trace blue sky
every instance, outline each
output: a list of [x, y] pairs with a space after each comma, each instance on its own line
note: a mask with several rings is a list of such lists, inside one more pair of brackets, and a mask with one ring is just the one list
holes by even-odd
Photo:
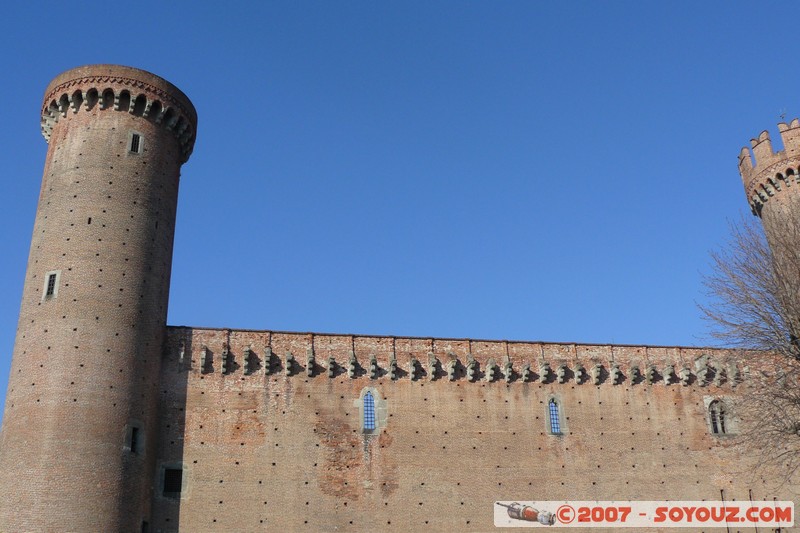
[[4, 109], [1, 142], [3, 255], [0, 266], [0, 389], [5, 390], [46, 145], [39, 131], [39, 108], [46, 84], [61, 71], [88, 63], [121, 63], [151, 71], [175, 83], [193, 100], [199, 115], [198, 141], [182, 175], [169, 314], [169, 324], [302, 331], [636, 344], [705, 345], [707, 327], [695, 305], [704, 300], [701, 278], [709, 266], [708, 252], [726, 241], [728, 223], [747, 208], [736, 166], [738, 150], [765, 127], [775, 133], [782, 112], [789, 119], [798, 115], [800, 72], [788, 49], [800, 3], [740, 2], [164, 2], [125, 5], [14, 2], [0, 20]]

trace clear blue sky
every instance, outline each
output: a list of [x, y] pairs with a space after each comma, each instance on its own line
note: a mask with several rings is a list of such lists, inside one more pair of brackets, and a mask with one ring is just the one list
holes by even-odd
[[0, 274], [0, 395], [5, 392], [30, 238], [46, 149], [39, 131], [39, 107], [45, 86], [58, 72], [87, 63], [120, 63], [149, 70], [175, 83], [193, 100], [199, 115], [199, 135], [193, 156], [183, 168], [169, 314], [169, 324], [304, 331], [606, 343], [704, 345], [706, 328], [695, 303], [704, 301], [701, 280], [709, 265], [708, 252], [726, 240], [728, 221], [747, 208], [736, 166], [738, 150], [765, 127], [774, 133], [782, 111], [790, 118], [800, 114], [800, 74], [791, 37], [800, 15], [800, 4], [757, 2], [355, 2], [140, 2], [127, 5], [11, 2], [0, 21], [3, 122], [0, 130], [3, 246]]

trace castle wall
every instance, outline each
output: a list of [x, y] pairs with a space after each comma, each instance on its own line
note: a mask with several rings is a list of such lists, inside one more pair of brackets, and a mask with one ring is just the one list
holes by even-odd
[[[164, 497], [157, 485], [152, 525], [159, 531], [297, 531], [485, 531], [493, 529], [493, 503], [498, 500], [771, 500], [791, 497], [771, 492], [726, 435], [711, 435], [706, 407], [710, 400], [736, 395], [736, 379], [745, 379], [749, 369], [731, 366], [730, 352], [709, 349], [555, 344], [348, 336], [172, 327], [162, 367], [159, 466], [184, 467], [181, 499]], [[369, 387], [385, 402], [385, 426], [373, 434], [363, 432], [360, 397]], [[549, 434], [548, 400], [556, 397], [561, 409], [562, 436]], [[588, 371], [579, 384], [569, 372], [562, 384], [554, 373], [563, 362], [571, 370], [581, 365]], [[470, 352], [480, 365], [474, 382], [466, 376]], [[408, 373], [411, 356], [422, 362], [417, 380]], [[491, 359], [501, 367], [490, 383], [485, 374]], [[428, 370], [431, 351], [439, 361], [433, 381]], [[378, 378], [369, 378], [371, 353], [379, 365]], [[359, 362], [353, 378], [348, 374], [352, 350]], [[506, 355], [513, 366], [509, 382], [502, 373]], [[394, 380], [389, 373], [393, 354], [401, 371]], [[458, 360], [452, 381], [446, 373], [450, 359]], [[542, 361], [549, 363], [548, 382], [541, 383]], [[650, 384], [646, 370], [652, 364], [659, 372]], [[670, 364], [676, 369], [668, 385], [663, 381]], [[264, 367], [266, 348], [272, 351], [269, 373]], [[287, 351], [294, 355], [290, 376], [286, 371]], [[333, 378], [327, 374], [331, 356], [336, 364]], [[532, 368], [526, 382], [521, 374], [526, 363]], [[313, 353], [313, 375], [308, 375], [309, 355]], [[603, 366], [595, 386], [593, 368]], [[634, 365], [643, 373], [634, 380]], [[614, 376], [615, 363], [622, 375]]]
[[[47, 88], [42, 111], [42, 131], [49, 144], [26, 275], [0, 442], [0, 531], [491, 531], [495, 500], [795, 500], [791, 485], [779, 487], [756, 468], [756, 460], [734, 446], [738, 423], [734, 411], [712, 422], [708, 405], [716, 400], [731, 405], [751, 376], [776, 366], [768, 356], [698, 348], [593, 345], [341, 335], [165, 327], [180, 165], [191, 155], [197, 118], [192, 104], [175, 86], [153, 74], [123, 66], [94, 65], [63, 72]], [[767, 132], [752, 141], [755, 165], [747, 148], [740, 153], [739, 165], [750, 206], [761, 218], [779, 264], [794, 265], [798, 238], [795, 225], [800, 179], [800, 121], [779, 125], [785, 151], [774, 152]]]

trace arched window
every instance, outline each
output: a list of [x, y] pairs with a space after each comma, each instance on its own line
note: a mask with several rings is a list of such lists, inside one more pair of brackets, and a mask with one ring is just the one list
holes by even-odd
[[372, 393], [368, 391], [363, 398], [363, 410], [364, 430], [375, 430], [375, 402]]
[[561, 426], [560, 421], [559, 406], [557, 402], [554, 398], [551, 398], [548, 403], [548, 408], [550, 427], [550, 434], [561, 434]]
[[726, 414], [725, 405], [719, 400], [714, 400], [709, 405], [709, 414], [712, 433], [718, 435], [725, 434], [727, 433], [726, 424]]

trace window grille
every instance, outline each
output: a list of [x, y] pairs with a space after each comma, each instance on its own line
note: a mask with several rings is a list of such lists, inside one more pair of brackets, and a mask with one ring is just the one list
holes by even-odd
[[709, 406], [709, 411], [712, 433], [715, 434], [725, 434], [726, 432], [725, 406], [720, 400], [714, 400]]
[[363, 426], [365, 430], [375, 430], [375, 404], [374, 399], [371, 392], [367, 392], [364, 396], [363, 401], [363, 414], [364, 422]]
[[549, 409], [550, 431], [553, 434], [560, 434], [561, 432], [559, 414], [559, 409], [558, 404], [555, 399], [549, 399]]
[[54, 295], [55, 291], [57, 275], [54, 273], [48, 275], [47, 285], [45, 297], [50, 297]]
[[141, 153], [141, 138], [140, 134], [136, 133], [132, 133], [130, 139], [130, 147], [129, 151], [136, 154]]

